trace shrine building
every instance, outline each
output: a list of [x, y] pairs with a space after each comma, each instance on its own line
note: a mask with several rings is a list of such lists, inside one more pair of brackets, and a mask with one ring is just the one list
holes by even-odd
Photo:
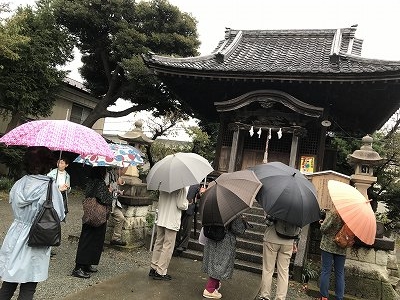
[[359, 139], [381, 128], [385, 123], [400, 107], [400, 61], [387, 61], [361, 57], [363, 40], [355, 37], [357, 25], [348, 28], [304, 30], [242, 30], [226, 29], [225, 36], [210, 55], [182, 58], [161, 56], [151, 53], [143, 56], [145, 63], [180, 99], [191, 107], [194, 117], [212, 122], [219, 122], [220, 126], [214, 169], [221, 172], [231, 172], [269, 161], [280, 161], [303, 171], [310, 172], [334, 169], [336, 153], [329, 145], [330, 137], [334, 135]]

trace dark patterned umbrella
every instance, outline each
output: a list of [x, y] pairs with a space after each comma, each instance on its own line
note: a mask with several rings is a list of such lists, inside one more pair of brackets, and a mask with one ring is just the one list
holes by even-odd
[[302, 227], [320, 219], [320, 210], [314, 185], [298, 170], [288, 166], [280, 162], [269, 162], [271, 163], [262, 164], [251, 168], [262, 183], [262, 186], [255, 199], [260, 203], [267, 214], [273, 217], [284, 220], [292, 224]]
[[200, 212], [202, 216], [202, 222], [203, 226], [208, 225], [221, 225], [225, 226], [242, 213], [252, 207], [255, 197], [261, 186], [261, 183], [255, 175], [253, 171], [246, 170], [229, 173], [225, 173], [221, 175], [214, 181], [209, 184], [200, 201]]

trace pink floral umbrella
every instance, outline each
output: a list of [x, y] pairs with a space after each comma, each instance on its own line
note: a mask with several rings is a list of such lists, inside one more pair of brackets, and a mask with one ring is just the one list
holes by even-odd
[[71, 122], [67, 120], [38, 120], [25, 123], [13, 129], [0, 138], [0, 142], [4, 143], [8, 146], [12, 145], [27, 146], [45, 146], [51, 150], [66, 151], [80, 154], [84, 156], [89, 154], [102, 155], [108, 157], [113, 157], [113, 153], [104, 138], [98, 133], [92, 129], [76, 123]]

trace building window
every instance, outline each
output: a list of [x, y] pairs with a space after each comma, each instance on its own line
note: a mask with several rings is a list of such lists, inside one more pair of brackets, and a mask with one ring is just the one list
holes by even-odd
[[70, 121], [80, 124], [85, 120], [91, 111], [92, 110], [74, 103], [72, 106], [71, 116], [70, 117]]

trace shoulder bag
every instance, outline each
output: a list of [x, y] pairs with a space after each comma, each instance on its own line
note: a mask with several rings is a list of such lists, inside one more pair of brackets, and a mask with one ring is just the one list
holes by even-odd
[[337, 234], [335, 236], [334, 240], [337, 245], [341, 248], [346, 248], [351, 247], [354, 245], [355, 241], [355, 236], [354, 234], [346, 224], [344, 224]]
[[34, 221], [29, 232], [28, 239], [28, 246], [32, 247], [49, 246], [59, 246], [61, 243], [61, 226], [59, 217], [56, 210], [54, 209], [52, 199], [52, 187], [53, 179], [49, 180], [46, 199], [41, 208], [36, 216]]
[[110, 208], [106, 206], [99, 203], [95, 197], [88, 197], [83, 200], [83, 213], [82, 222], [89, 225], [93, 227], [98, 227], [102, 225], [107, 222], [108, 217], [110, 213]]

